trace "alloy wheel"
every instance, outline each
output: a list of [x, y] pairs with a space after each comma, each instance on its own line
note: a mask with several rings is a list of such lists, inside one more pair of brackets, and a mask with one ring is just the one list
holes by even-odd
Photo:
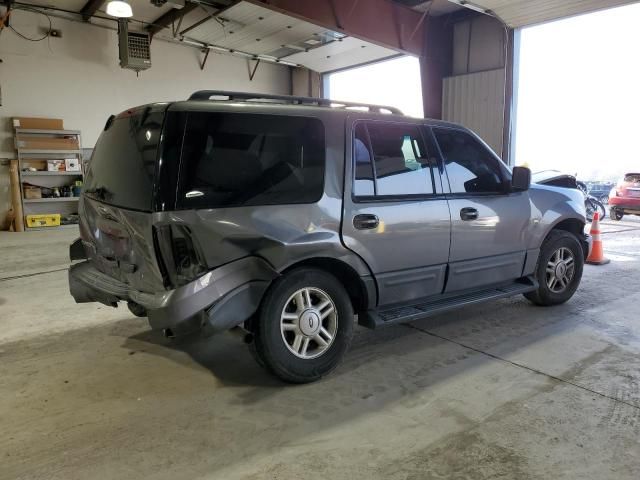
[[289, 351], [300, 358], [307, 359], [317, 358], [327, 351], [336, 337], [338, 326], [338, 318], [336, 306], [330, 296], [321, 289], [312, 287], [304, 287], [293, 293], [286, 302], [281, 314], [280, 325], [282, 337]]
[[565, 247], [561, 247], [553, 253], [547, 264], [546, 273], [546, 281], [548, 289], [555, 293], [561, 293], [568, 288], [572, 281], [575, 273], [575, 259], [572, 251]]

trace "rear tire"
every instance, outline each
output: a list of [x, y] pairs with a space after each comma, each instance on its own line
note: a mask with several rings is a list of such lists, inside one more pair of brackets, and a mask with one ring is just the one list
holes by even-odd
[[306, 383], [316, 381], [336, 368], [350, 345], [354, 326], [354, 313], [350, 299], [341, 283], [332, 275], [321, 270], [310, 268], [301, 268], [292, 271], [276, 281], [265, 295], [259, 314], [253, 326], [255, 354], [259, 357], [261, 364], [282, 380], [292, 383]]
[[127, 301], [127, 306], [130, 312], [137, 317], [147, 317], [147, 310], [142, 306], [134, 302], [131, 301]]
[[537, 290], [523, 295], [535, 305], [548, 306], [561, 304], [567, 301], [573, 296], [579, 285], [582, 276], [584, 264], [584, 252], [577, 238], [571, 233], [560, 230], [553, 230], [546, 238], [541, 248], [535, 275], [539, 285]]
[[610, 208], [610, 216], [612, 220], [619, 221], [624, 217], [624, 213], [616, 208]]

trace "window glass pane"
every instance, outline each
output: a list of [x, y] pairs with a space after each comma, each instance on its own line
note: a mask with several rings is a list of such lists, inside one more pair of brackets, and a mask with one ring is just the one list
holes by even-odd
[[270, 115], [200, 112], [193, 112], [189, 114], [184, 142], [179, 203], [183, 207], [213, 208], [249, 205], [312, 203], [322, 197], [324, 181], [324, 127], [318, 119]]
[[84, 193], [91, 197], [110, 204], [126, 208], [149, 211], [152, 203], [154, 178], [156, 169], [158, 147], [165, 111], [147, 107], [119, 115], [100, 136], [97, 142], [86, 173]]
[[364, 123], [359, 123], [356, 128], [355, 132], [353, 149], [355, 178], [354, 187], [354, 195], [359, 196], [371, 196], [375, 194], [374, 185], [374, 180], [372, 164], [372, 156], [368, 146], [368, 141]]
[[452, 193], [504, 193], [503, 174], [503, 167], [498, 159], [470, 134], [462, 131], [447, 129], [433, 129], [434, 133], [443, 155]]
[[367, 124], [372, 144], [376, 174], [377, 195], [395, 195], [434, 194], [433, 178], [429, 160], [424, 157], [426, 153], [419, 128], [414, 125], [408, 125], [373, 122]]
[[625, 182], [629, 182], [636, 183], [640, 182], [640, 174], [639, 174], [630, 173], [625, 175], [624, 180]]

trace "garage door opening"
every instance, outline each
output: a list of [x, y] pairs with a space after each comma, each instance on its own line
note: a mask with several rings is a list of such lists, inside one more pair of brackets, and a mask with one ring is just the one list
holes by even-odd
[[423, 106], [421, 85], [420, 66], [418, 58], [408, 56], [403, 56], [393, 59], [330, 73], [324, 74], [324, 97], [337, 100], [361, 102], [386, 105], [396, 107], [403, 111], [407, 115], [418, 117], [423, 117]]
[[637, 61], [637, 47], [640, 43], [640, 3], [523, 29], [521, 34], [515, 153], [516, 164], [527, 164], [534, 172], [549, 169], [554, 169], [577, 175], [581, 181], [616, 182], [624, 172], [639, 170], [637, 151], [637, 116], [640, 109], [640, 65]]

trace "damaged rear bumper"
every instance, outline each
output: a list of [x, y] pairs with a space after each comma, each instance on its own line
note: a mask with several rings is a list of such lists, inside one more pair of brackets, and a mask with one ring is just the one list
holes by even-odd
[[187, 322], [191, 326], [195, 320], [208, 334], [226, 330], [242, 323], [255, 313], [265, 292], [272, 280], [278, 276], [268, 263], [257, 257], [248, 257], [230, 263], [210, 271], [197, 279], [176, 289], [152, 293], [142, 292], [132, 288], [128, 285], [99, 271], [88, 261], [71, 265], [69, 272], [69, 286], [71, 294], [77, 303], [98, 302], [115, 307], [119, 301], [131, 301], [146, 308], [150, 326], [155, 329], [178, 329]]

